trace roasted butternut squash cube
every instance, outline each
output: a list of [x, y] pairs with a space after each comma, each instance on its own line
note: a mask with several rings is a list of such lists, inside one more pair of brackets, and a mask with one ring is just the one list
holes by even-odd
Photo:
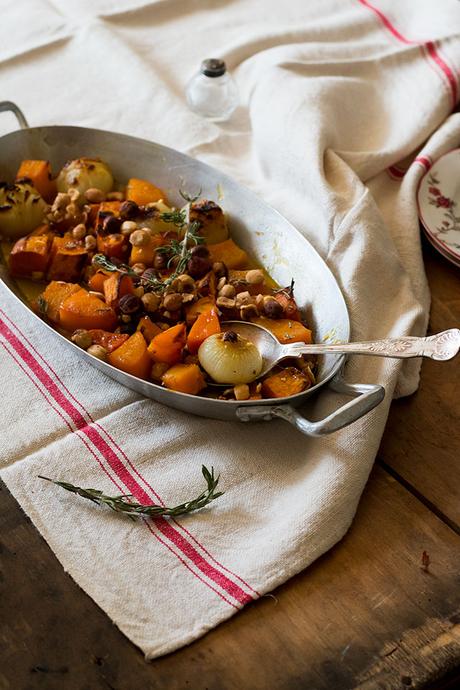
[[311, 386], [311, 380], [301, 371], [294, 367], [288, 367], [268, 377], [263, 381], [261, 390], [263, 397], [270, 398], [281, 398], [295, 395], [307, 389]]
[[162, 200], [167, 204], [167, 200], [165, 192], [148, 181], [136, 178], [130, 178], [126, 190], [126, 199], [133, 201], [140, 206], [144, 206], [144, 205]]
[[118, 272], [114, 272], [103, 284], [103, 291], [105, 298], [106, 305], [117, 308], [119, 300], [122, 296], [129, 294], [133, 294], [134, 286], [131, 278]]
[[312, 341], [312, 334], [311, 330], [305, 327], [301, 322], [289, 319], [272, 319], [261, 316], [251, 319], [254, 323], [264, 327], [272, 333], [278, 339], [280, 343], [286, 344], [296, 342], [304, 342], [309, 345]]
[[97, 235], [97, 250], [109, 257], [114, 257], [126, 261], [129, 254], [129, 246], [128, 239], [120, 233], [112, 233], [107, 235], [103, 235], [98, 232]]
[[127, 373], [146, 380], [149, 376], [152, 364], [147, 349], [147, 345], [141, 331], [137, 331], [124, 342], [124, 343], [112, 352], [108, 354], [107, 360], [110, 364]]
[[44, 277], [50, 260], [53, 235], [49, 230], [49, 226], [43, 225], [38, 228], [31, 234], [18, 240], [13, 247], [9, 259], [9, 266], [11, 274], [16, 277], [24, 277], [40, 279]]
[[209, 246], [210, 255], [213, 262], [221, 262], [225, 264], [228, 269], [243, 269], [249, 266], [249, 258], [246, 252], [235, 243], [232, 239], [228, 239], [228, 240], [215, 244]]
[[60, 308], [59, 313], [60, 325], [65, 329], [71, 332], [78, 329], [101, 329], [107, 331], [113, 331], [117, 324], [117, 317], [115, 311], [99, 298], [94, 295], [90, 295], [87, 291], [82, 288], [65, 299]]
[[88, 257], [88, 253], [82, 242], [74, 240], [70, 234], [67, 234], [62, 237], [54, 237], [51, 252], [51, 261], [48, 269], [47, 276], [48, 280], [59, 280], [69, 282], [76, 281], [79, 279]]
[[206, 382], [202, 372], [197, 364], [176, 364], [167, 370], [163, 375], [161, 379], [165, 387], [172, 390], [193, 395], [198, 394], [202, 389], [206, 387]]
[[192, 203], [190, 207], [190, 221], [199, 223], [199, 234], [205, 238], [207, 244], [215, 244], [224, 242], [228, 237], [228, 229], [225, 215], [221, 207], [214, 202], [206, 199], [202, 199]]
[[52, 178], [50, 165], [48, 161], [40, 160], [23, 160], [17, 173], [16, 180], [25, 179], [30, 180], [33, 186], [48, 203], [52, 202], [57, 193], [56, 182]]
[[39, 311], [51, 321], [57, 325], [60, 321], [60, 309], [64, 301], [71, 295], [81, 290], [81, 286], [77, 284], [60, 281], [51, 281], [38, 299]]
[[97, 344], [100, 345], [106, 349], [108, 353], [112, 352], [128, 340], [129, 336], [128, 334], [108, 332], [101, 329], [92, 329], [88, 331], [92, 339], [93, 344]]
[[190, 305], [186, 307], [185, 311], [186, 315], [186, 322], [187, 326], [191, 326], [201, 314], [209, 312], [216, 309], [216, 304], [214, 298], [210, 296], [206, 296], [198, 300]]

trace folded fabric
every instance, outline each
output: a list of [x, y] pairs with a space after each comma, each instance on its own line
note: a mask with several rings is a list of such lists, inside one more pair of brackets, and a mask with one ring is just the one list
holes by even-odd
[[[415, 197], [420, 178], [439, 155], [460, 144], [460, 114], [449, 116], [457, 100], [460, 59], [459, 10], [456, 0], [443, 0], [441, 13], [427, 0], [396, 5], [388, 0], [317, 0], [313, 2], [265, 3], [262, 15], [257, 0], [210, 3], [112, 1], [29, 3], [24, 0], [2, 10], [0, 69], [3, 96], [20, 104], [32, 124], [74, 124], [135, 134], [189, 153], [236, 177], [281, 211], [319, 251], [337, 278], [349, 307], [353, 340], [425, 333], [429, 301], [422, 260]], [[5, 397], [1, 418], [1, 476], [71, 576], [150, 659], [188, 643], [307, 566], [339, 540], [349, 527], [378, 448], [392, 396], [409, 394], [417, 388], [419, 363], [354, 357], [344, 371], [348, 382], [379, 383], [386, 387], [386, 401], [354, 425], [325, 439], [308, 439], [280, 420], [254, 426], [195, 418], [140, 397], [74, 357], [46, 328], [32, 322], [25, 310], [1, 288], [1, 358]], [[202, 490], [201, 463], [220, 472], [223, 495], [209, 508], [180, 519], [131, 522], [38, 480], [39, 474], [114, 493], [131, 493], [142, 502], [183, 500]], [[230, 122], [219, 125], [202, 120], [185, 107], [184, 86], [203, 57], [224, 57], [238, 84], [242, 103]], [[340, 395], [324, 389], [312, 405], [318, 416], [341, 404]], [[135, 171], [136, 161], [127, 161], [127, 172]], [[0, 125], [5, 132], [10, 124], [3, 115]]]

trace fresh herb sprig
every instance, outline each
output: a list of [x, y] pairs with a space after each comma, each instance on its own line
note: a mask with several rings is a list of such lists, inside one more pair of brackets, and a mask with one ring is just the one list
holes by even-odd
[[155, 517], [165, 516], [176, 517], [196, 511], [204, 507], [214, 500], [223, 495], [224, 492], [216, 492], [220, 476], [215, 476], [213, 467], [209, 471], [203, 464], [202, 473], [207, 485], [206, 489], [193, 499], [172, 507], [168, 507], [155, 504], [144, 505], [131, 501], [132, 495], [128, 494], [113, 496], [106, 495], [101, 490], [79, 487], [67, 482], [58, 481], [39, 475], [39, 477], [83, 498], [87, 499], [98, 505], [104, 505], [116, 512], [122, 513], [133, 519], [140, 516]]

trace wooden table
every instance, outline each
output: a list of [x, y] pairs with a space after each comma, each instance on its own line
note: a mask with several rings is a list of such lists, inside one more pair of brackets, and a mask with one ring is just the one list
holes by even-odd
[[[0, 690], [27, 690], [37, 688], [55, 690], [310, 690], [460, 688], [460, 363], [458, 359], [440, 366], [428, 360], [423, 366], [420, 390], [410, 398], [394, 402], [376, 464], [363, 495], [353, 526], [343, 541], [303, 573], [274, 592], [275, 597], [265, 597], [185, 649], [148, 664], [137, 650], [114, 626], [86, 594], [67, 576], [43, 540], [3, 486], [0, 492]], [[433, 297], [430, 331], [436, 331], [460, 324], [460, 271], [425, 246], [425, 261]], [[429, 556], [429, 565], [422, 567], [422, 552]]]

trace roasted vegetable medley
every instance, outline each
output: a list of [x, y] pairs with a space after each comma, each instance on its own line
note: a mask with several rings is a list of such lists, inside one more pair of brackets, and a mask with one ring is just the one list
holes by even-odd
[[[14, 184], [0, 183], [0, 231], [3, 240], [11, 243], [8, 266], [13, 277], [43, 283], [43, 290], [31, 305], [47, 321], [90, 354], [123, 371], [175, 391], [230, 400], [281, 398], [302, 392], [315, 383], [313, 360], [305, 357], [286, 361], [261, 380], [257, 379], [259, 355], [254, 346], [230, 331], [222, 332], [221, 323], [230, 320], [252, 321], [269, 329], [281, 343], [311, 342], [312, 336], [294, 300], [293, 285], [280, 289], [262, 268], [255, 265], [245, 251], [231, 239], [223, 209], [213, 201], [185, 195], [183, 208], [171, 208], [165, 193], [149, 181], [133, 178], [116, 192], [110, 166], [98, 159], [83, 158], [68, 162], [54, 178], [47, 161], [22, 161]], [[228, 388], [213, 388], [209, 382], [231, 382]]]

